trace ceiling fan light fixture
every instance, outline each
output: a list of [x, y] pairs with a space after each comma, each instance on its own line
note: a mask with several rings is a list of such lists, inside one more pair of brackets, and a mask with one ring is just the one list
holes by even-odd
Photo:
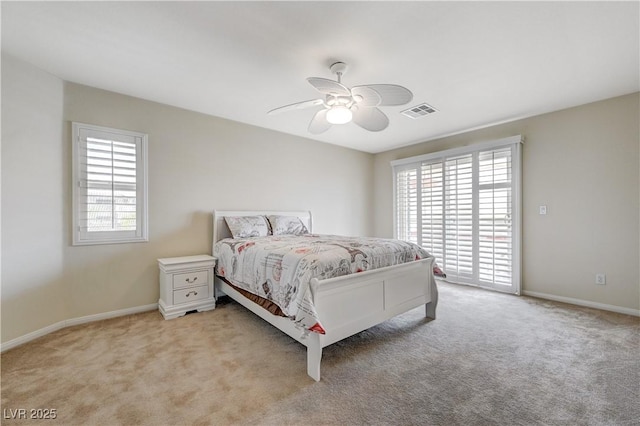
[[330, 66], [330, 71], [337, 76], [337, 81], [316, 77], [310, 77], [306, 79], [324, 98], [300, 102], [271, 110], [268, 114], [274, 114], [279, 112], [322, 105], [324, 107], [317, 111], [309, 124], [308, 129], [309, 133], [318, 134], [325, 132], [334, 124], [345, 124], [353, 121], [357, 125], [367, 131], [378, 132], [387, 128], [389, 124], [389, 118], [377, 107], [386, 106], [395, 106], [407, 104], [412, 100], [413, 94], [405, 87], [393, 84], [383, 84], [361, 85], [350, 88], [341, 83], [341, 79], [347, 68], [346, 63], [336, 62]]
[[341, 105], [335, 105], [327, 111], [326, 116], [327, 121], [332, 124], [346, 124], [352, 120], [353, 115], [351, 110], [345, 106]]

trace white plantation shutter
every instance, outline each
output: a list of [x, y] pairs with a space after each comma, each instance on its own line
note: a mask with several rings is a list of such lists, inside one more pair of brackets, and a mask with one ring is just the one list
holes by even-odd
[[473, 279], [473, 178], [472, 155], [459, 156], [461, 157], [448, 158], [444, 160], [445, 170], [445, 253], [443, 265], [447, 265], [447, 273], [450, 274], [450, 278], [459, 281], [468, 281]]
[[146, 212], [146, 144], [147, 136], [144, 134], [77, 123], [73, 123], [74, 155], [74, 244], [90, 244], [147, 241]]
[[434, 255], [450, 281], [478, 285], [515, 293], [520, 292], [520, 195], [520, 145], [522, 138], [518, 136], [488, 143], [400, 160], [393, 161], [396, 238], [415, 242]]
[[418, 241], [417, 229], [418, 213], [418, 183], [417, 169], [412, 168], [399, 171], [397, 177], [399, 183], [397, 195], [398, 200], [396, 213], [397, 211], [396, 231], [398, 238], [415, 243]]
[[421, 232], [420, 245], [424, 248], [437, 259], [442, 259], [444, 255], [443, 247], [444, 243], [444, 172], [442, 163], [422, 163], [420, 167], [421, 173]]
[[479, 213], [479, 280], [496, 284], [509, 285], [513, 270], [512, 242], [513, 238], [512, 231], [512, 164], [510, 147], [495, 150], [479, 152], [479, 199], [478, 203]]
[[136, 160], [137, 155], [136, 142], [134, 138], [123, 138], [119, 141], [108, 140], [93, 136], [86, 136], [86, 143], [81, 144], [80, 152], [82, 176], [80, 182], [81, 191], [84, 196], [81, 205], [84, 215], [79, 223], [80, 227], [89, 232], [112, 231], [116, 230], [127, 231], [135, 231], [137, 227], [136, 212]]

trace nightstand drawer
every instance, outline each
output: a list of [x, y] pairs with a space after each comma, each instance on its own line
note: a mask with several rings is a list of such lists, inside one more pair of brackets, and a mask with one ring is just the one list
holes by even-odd
[[185, 273], [175, 274], [173, 276], [173, 288], [179, 288], [189, 286], [200, 285], [204, 285], [208, 283], [208, 270], [198, 271]]
[[178, 304], [196, 301], [197, 300], [206, 299], [210, 297], [208, 284], [203, 286], [193, 287], [173, 291], [173, 303]]

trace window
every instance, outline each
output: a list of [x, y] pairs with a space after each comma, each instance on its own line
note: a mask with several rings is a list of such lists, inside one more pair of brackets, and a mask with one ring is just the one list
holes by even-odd
[[447, 274], [447, 280], [486, 287], [519, 294], [520, 287], [520, 190], [521, 136], [491, 142], [391, 162], [394, 171], [395, 237], [419, 244], [432, 254]]
[[147, 134], [138, 133], [72, 122], [73, 165], [73, 245], [122, 243], [148, 241], [147, 222]]

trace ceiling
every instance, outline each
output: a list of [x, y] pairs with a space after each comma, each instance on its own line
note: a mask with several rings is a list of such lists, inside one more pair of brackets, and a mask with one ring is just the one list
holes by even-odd
[[[68, 81], [104, 89], [299, 136], [373, 153], [500, 123], [638, 91], [640, 87], [640, 2], [179, 2], [2, 2], [2, 50]], [[310, 134], [306, 128], [318, 107], [271, 116], [266, 114], [272, 108], [319, 97], [306, 77], [334, 78], [327, 67], [339, 59], [350, 66], [342, 81], [347, 86], [380, 83], [398, 84], [409, 88], [415, 96], [407, 106], [380, 107], [390, 118], [389, 127], [381, 132], [367, 132], [353, 123], [335, 126], [321, 135]], [[399, 112], [424, 101], [438, 110], [435, 114], [417, 119], [406, 118]]]

